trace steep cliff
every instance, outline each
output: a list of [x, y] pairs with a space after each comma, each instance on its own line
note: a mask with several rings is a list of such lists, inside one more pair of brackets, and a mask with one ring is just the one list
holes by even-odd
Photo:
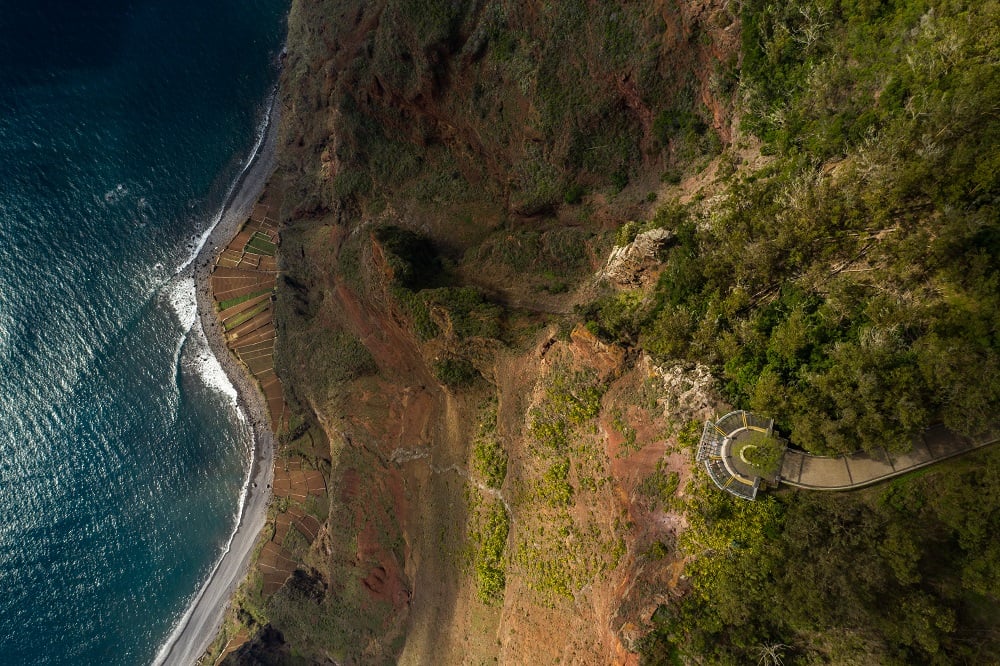
[[574, 325], [573, 307], [595, 292], [592, 275], [605, 263], [614, 231], [630, 217], [647, 217], [663, 185], [708, 162], [731, 134], [725, 72], [735, 64], [738, 24], [724, 3], [388, 2], [293, 3], [282, 87], [284, 144], [279, 172], [284, 196], [276, 362], [296, 413], [284, 452], [327, 471], [331, 502], [322, 533], [303, 556], [302, 572], [269, 599], [248, 594], [241, 623], [269, 628], [228, 659], [248, 662], [302, 655], [309, 661], [439, 663], [486, 660], [604, 662], [629, 660], [629, 642], [669, 588], [649, 584], [677, 577], [670, 558], [654, 563], [640, 554], [652, 544], [672, 538], [679, 520], [650, 480], [672, 466], [688, 474], [680, 458], [661, 463], [671, 422], [655, 370]]
[[[781, 652], [794, 637], [804, 661], [868, 654], [917, 659], [958, 653], [967, 637], [947, 619], [967, 612], [974, 627], [992, 626], [972, 597], [951, 590], [921, 558], [934, 539], [905, 531], [903, 514], [886, 517], [877, 498], [853, 499], [851, 518], [868, 529], [889, 528], [905, 545], [870, 555], [880, 575], [860, 584], [865, 594], [895, 597], [930, 627], [918, 637], [871, 629], [872, 603], [843, 619], [832, 601], [769, 611], [779, 579], [785, 599], [806, 594], [794, 577], [755, 573], [754, 562], [775, 564], [778, 552], [807, 570], [810, 554], [795, 545], [810, 540], [784, 526], [845, 519], [843, 505], [778, 495], [753, 505], [714, 495], [690, 460], [698, 422], [732, 404], [771, 412], [794, 444], [821, 454], [907, 441], [940, 419], [959, 432], [983, 432], [1000, 391], [995, 292], [995, 178], [975, 164], [975, 147], [996, 141], [995, 40], [970, 36], [968, 24], [996, 24], [989, 9], [926, 8], [915, 2], [767, 4], [702, 0], [603, 3], [583, 1], [332, 1], [292, 4], [282, 90], [281, 233], [276, 362], [293, 416], [281, 455], [324, 473], [330, 503], [301, 507], [322, 524], [315, 538], [284, 544], [298, 559], [295, 574], [272, 595], [250, 582], [238, 598], [217, 652], [235, 635], [251, 640], [226, 658], [237, 663], [636, 663], [640, 651], [655, 659], [708, 658], [731, 664]], [[981, 540], [944, 535], [956, 568]], [[735, 635], [743, 602], [755, 608], [749, 635]], [[940, 484], [958, 494], [957, 467]], [[828, 563], [832, 571], [849, 561], [849, 547]]]

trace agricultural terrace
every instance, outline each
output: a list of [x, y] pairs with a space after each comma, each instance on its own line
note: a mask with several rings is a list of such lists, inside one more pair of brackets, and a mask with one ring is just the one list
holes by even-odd
[[274, 371], [273, 355], [275, 334], [272, 307], [277, 268], [275, 255], [278, 243], [277, 223], [273, 216], [273, 207], [263, 200], [255, 205], [248, 220], [226, 248], [220, 254], [211, 275], [212, 290], [227, 345], [257, 380], [268, 404], [272, 427], [277, 432], [283, 429], [288, 417], [281, 384]]
[[[275, 217], [276, 205], [271, 205], [266, 195], [255, 205], [248, 220], [218, 257], [211, 275], [211, 287], [221, 328], [227, 345], [257, 381], [266, 399], [273, 429], [277, 433], [287, 434], [292, 430], [280, 380], [275, 374], [273, 360], [275, 337], [273, 306], [277, 268], [275, 255], [279, 241]], [[293, 441], [285, 443], [275, 459], [272, 488], [273, 500], [268, 522], [272, 527], [271, 537], [261, 546], [253, 572], [241, 592], [241, 607], [259, 609], [289, 581], [320, 533], [322, 521], [326, 519], [326, 482], [321, 471], [305, 467], [302, 460], [309, 460], [317, 446], [325, 447], [325, 442], [311, 431], [306, 431]], [[222, 631], [222, 656], [233, 653], [250, 639], [245, 627], [232, 631], [237, 625], [225, 624]]]

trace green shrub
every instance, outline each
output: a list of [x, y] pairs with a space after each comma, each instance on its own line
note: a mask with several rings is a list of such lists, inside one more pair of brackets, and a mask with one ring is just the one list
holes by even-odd
[[652, 502], [654, 506], [659, 505], [666, 509], [676, 508], [675, 494], [679, 486], [679, 474], [675, 471], [667, 471], [662, 460], [657, 463], [656, 470], [644, 479], [638, 486], [637, 491]]
[[482, 602], [491, 604], [502, 601], [505, 588], [505, 559], [504, 555], [509, 531], [509, 517], [502, 502], [494, 502], [490, 508], [480, 535], [480, 542], [476, 553], [474, 566], [477, 583], [478, 596]]
[[473, 443], [473, 454], [474, 468], [482, 476], [489, 487], [500, 488], [503, 484], [507, 471], [507, 454], [495, 433], [480, 434]]
[[629, 221], [620, 227], [616, 235], [615, 244], [616, 247], [624, 247], [630, 244], [634, 241], [640, 230], [640, 225], [634, 221]]
[[482, 292], [473, 287], [448, 287], [421, 291], [420, 296], [427, 304], [443, 308], [449, 317], [454, 334], [461, 339], [472, 337], [499, 338], [501, 331], [501, 318], [503, 311], [501, 307], [486, 300]]
[[566, 204], [573, 205], [580, 203], [583, 197], [586, 193], [585, 187], [580, 184], [576, 183], [571, 185], [565, 190], [563, 199]]
[[453, 388], [462, 388], [470, 386], [480, 375], [471, 362], [465, 359], [457, 358], [450, 358], [439, 361], [436, 361], [433, 366], [436, 377], [443, 383]]
[[543, 475], [538, 488], [539, 495], [546, 503], [555, 508], [568, 506], [572, 503], [573, 495], [573, 489], [568, 480], [570, 465], [569, 459], [564, 457], [556, 460]]
[[392, 293], [397, 301], [413, 321], [414, 330], [421, 341], [426, 341], [434, 338], [441, 332], [433, 320], [426, 303], [419, 294], [402, 287], [392, 287]]

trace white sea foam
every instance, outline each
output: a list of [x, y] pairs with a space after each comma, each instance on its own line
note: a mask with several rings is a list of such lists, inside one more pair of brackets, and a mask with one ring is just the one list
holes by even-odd
[[219, 361], [208, 345], [200, 320], [195, 327], [196, 332], [195, 336], [189, 336], [189, 340], [192, 344], [191, 354], [187, 358], [187, 364], [195, 369], [199, 377], [207, 387], [213, 389], [226, 396], [231, 403], [236, 407], [237, 414], [241, 421], [246, 421], [245, 415], [238, 405], [238, 394], [236, 389], [225, 372]]
[[239, 404], [237, 391], [209, 346], [200, 320], [197, 316], [197, 304], [194, 277], [183, 277], [172, 280], [166, 295], [171, 308], [176, 315], [184, 331], [179, 341], [174, 356], [174, 368], [175, 378], [180, 374], [182, 362], [185, 368], [192, 369], [206, 386], [226, 396], [232, 405], [242, 428], [247, 429], [247, 461], [246, 476], [234, 516], [234, 527], [211, 571], [201, 585], [167, 640], [160, 648], [153, 663], [157, 665], [164, 664], [199, 602], [232, 546], [243, 518], [253, 471], [253, 461], [256, 454], [256, 441], [250, 429], [249, 421]]
[[[209, 346], [206, 335], [197, 316], [197, 304], [194, 278], [185, 277], [176, 282], [186, 285], [183, 290], [176, 286], [171, 291], [171, 295], [177, 294], [178, 298], [171, 298], [171, 306], [183, 324], [190, 315], [191, 323], [184, 327], [185, 332], [178, 349], [182, 349], [195, 325], [197, 333], [192, 339], [197, 347], [192, 355], [198, 374], [207, 385], [217, 389], [229, 397], [233, 404], [238, 418], [243, 428], [250, 428], [249, 421], [238, 402], [236, 390]], [[157, 666], [165, 664], [169, 656], [230, 550], [244, 519], [245, 506], [250, 488], [257, 443], [251, 430], [249, 442], [247, 474], [235, 516], [235, 524], [223, 550], [212, 569], [187, 607], [168, 638], [158, 651], [153, 663]], [[225, 213], [234, 193], [257, 158], [265, 140], [276, 97], [276, 92], [269, 98], [267, 111], [257, 130], [256, 142], [243, 168], [231, 185], [218, 212], [212, 222], [197, 240], [188, 258], [175, 270], [175, 278], [184, 273], [197, 258]], [[173, 367], [179, 368], [179, 350]]]
[[181, 327], [185, 335], [189, 332], [197, 316], [197, 308], [195, 286], [195, 281], [193, 277], [174, 278], [166, 286], [168, 290], [166, 295], [171, 308], [177, 316]]
[[164, 287], [169, 305], [178, 319], [181, 327], [181, 334], [176, 343], [170, 368], [171, 380], [175, 387], [174, 398], [179, 397], [180, 387], [180, 364], [181, 354], [197, 315], [197, 308], [194, 278], [189, 277], [173, 280]]
[[[167, 298], [171, 308], [179, 320], [182, 331], [174, 352], [172, 365], [173, 381], [178, 382], [182, 367], [193, 371], [205, 386], [225, 396], [236, 409], [240, 419], [245, 420], [242, 410], [238, 409], [237, 391], [208, 345], [205, 334], [197, 317], [196, 287], [193, 277], [174, 278], [168, 285]], [[182, 355], [185, 350], [185, 345], [188, 345], [187, 353]], [[192, 330], [196, 330], [196, 334], [192, 336]]]
[[258, 156], [266, 138], [268, 126], [277, 94], [273, 92], [268, 100], [268, 108], [257, 128], [255, 144], [248, 158], [239, 174], [234, 180], [227, 191], [219, 210], [211, 223], [196, 241], [189, 256], [177, 269], [176, 274], [180, 274], [190, 266], [198, 256], [204, 247], [212, 233], [221, 221], [232, 198], [234, 193], [241, 183], [243, 178]]

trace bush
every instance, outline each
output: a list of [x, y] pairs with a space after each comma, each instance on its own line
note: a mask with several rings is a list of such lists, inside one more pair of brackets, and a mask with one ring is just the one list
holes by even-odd
[[479, 437], [474, 443], [473, 452], [475, 469], [482, 476], [489, 487], [500, 488], [506, 476], [507, 468], [507, 455], [499, 441], [494, 437]]
[[475, 572], [477, 583], [478, 596], [482, 602], [492, 604], [502, 600], [505, 587], [505, 560], [504, 556], [509, 530], [509, 517], [502, 503], [496, 501], [490, 509], [481, 532], [478, 536], [480, 542], [475, 558]]
[[569, 506], [573, 498], [573, 489], [568, 481], [570, 463], [567, 458], [558, 458], [543, 475], [538, 489], [539, 495], [546, 503], [555, 508]]
[[587, 190], [581, 184], [571, 184], [566, 190], [564, 194], [564, 201], [566, 204], [573, 205], [580, 203]]
[[503, 311], [501, 307], [488, 301], [480, 291], [473, 287], [449, 287], [423, 291], [419, 294], [427, 304], [440, 307], [445, 310], [451, 323], [454, 334], [460, 339], [473, 337], [498, 338], [501, 332], [501, 318]]
[[395, 226], [387, 226], [376, 229], [375, 236], [382, 247], [389, 265], [393, 271], [395, 284], [413, 290], [418, 290], [431, 286], [440, 280], [443, 272], [443, 266], [436, 249], [430, 239], [408, 230]]
[[478, 372], [472, 364], [468, 360], [457, 358], [450, 358], [435, 362], [433, 367], [436, 377], [443, 383], [452, 388], [462, 388], [470, 386], [479, 376]]
[[398, 302], [409, 316], [413, 324], [414, 330], [419, 340], [426, 341], [432, 339], [439, 334], [440, 330], [432, 318], [426, 303], [420, 295], [402, 287], [393, 287], [392, 293]]

